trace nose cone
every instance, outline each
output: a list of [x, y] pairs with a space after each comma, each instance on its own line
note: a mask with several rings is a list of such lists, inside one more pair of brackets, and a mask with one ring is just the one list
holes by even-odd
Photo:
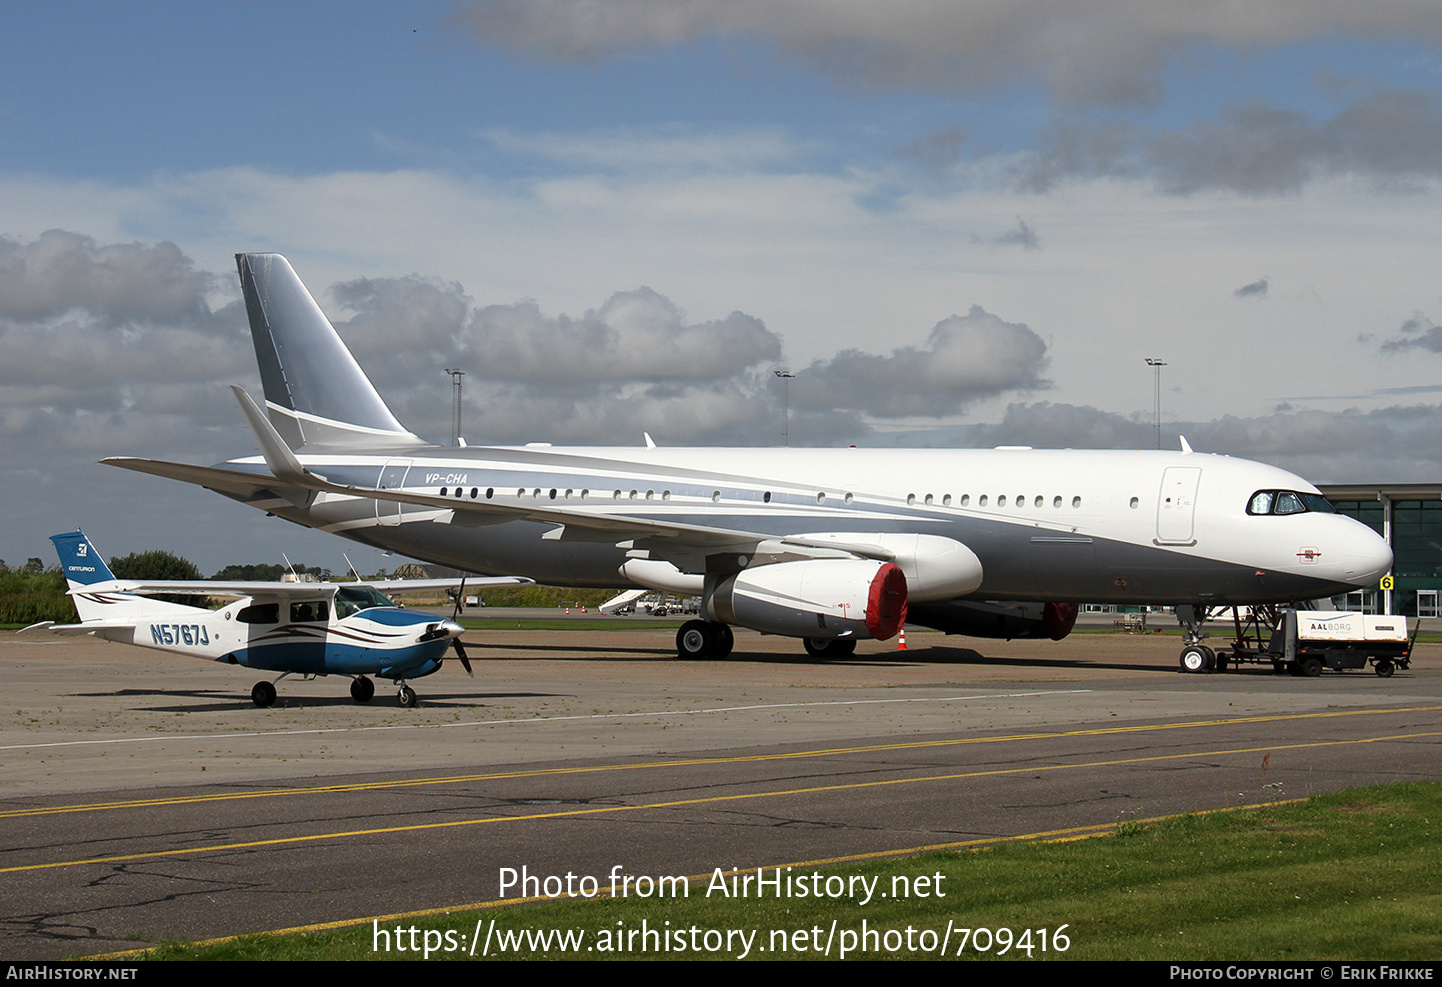
[[1374, 583], [1392, 569], [1394, 558], [1392, 550], [1386, 541], [1367, 526], [1348, 518], [1352, 522], [1349, 529], [1339, 541], [1340, 555], [1338, 577], [1343, 581], [1361, 588]]

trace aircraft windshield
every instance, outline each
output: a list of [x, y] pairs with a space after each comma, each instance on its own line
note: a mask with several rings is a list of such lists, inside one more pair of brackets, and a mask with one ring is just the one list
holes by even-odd
[[361, 585], [343, 587], [337, 590], [335, 601], [337, 615], [342, 618], [366, 609], [378, 607], [393, 607], [394, 603], [372, 587]]
[[1254, 493], [1248, 502], [1247, 511], [1248, 515], [1272, 515], [1295, 514], [1308, 512], [1327, 513], [1335, 513], [1333, 506], [1321, 494], [1281, 490], [1265, 490]]

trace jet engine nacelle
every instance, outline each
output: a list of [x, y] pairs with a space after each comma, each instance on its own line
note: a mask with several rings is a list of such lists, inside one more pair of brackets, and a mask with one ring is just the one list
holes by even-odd
[[902, 569], [906, 579], [909, 602], [914, 603], [956, 599], [976, 592], [983, 583], [983, 566], [977, 555], [965, 544], [944, 536], [899, 532], [864, 533], [852, 532], [819, 532], [799, 536], [812, 544], [834, 543], [841, 548], [851, 545], [878, 548], [892, 554], [891, 561]]
[[1070, 633], [1075, 624], [1079, 610], [1077, 604], [1041, 603], [992, 603], [952, 602], [948, 603], [918, 604], [911, 608], [912, 619], [916, 622], [948, 633], [980, 638], [1041, 639], [1061, 640]]
[[907, 579], [902, 570], [892, 563], [861, 559], [812, 559], [768, 564], [723, 577], [707, 576], [703, 607], [706, 615], [713, 620], [774, 634], [810, 638], [869, 637], [882, 641], [894, 636], [907, 617]]

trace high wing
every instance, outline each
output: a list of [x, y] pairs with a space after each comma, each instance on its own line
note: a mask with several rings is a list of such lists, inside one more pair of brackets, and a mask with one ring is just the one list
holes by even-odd
[[195, 580], [137, 580], [119, 579], [91, 584], [69, 590], [70, 594], [124, 593], [144, 596], [157, 594], [198, 595], [217, 597], [251, 597], [283, 600], [333, 595], [342, 588], [364, 586], [387, 592], [449, 590], [462, 586], [480, 588], [532, 584], [533, 580], [523, 577], [476, 577], [463, 579], [458, 577], [442, 579], [408, 579], [343, 583], [319, 582], [238, 581], [230, 582]]

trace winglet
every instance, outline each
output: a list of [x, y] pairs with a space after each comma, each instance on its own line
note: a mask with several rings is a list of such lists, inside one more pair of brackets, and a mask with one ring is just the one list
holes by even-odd
[[1183, 454], [1189, 454], [1193, 453], [1193, 449], [1189, 444], [1184, 436], [1180, 436], [1180, 440], [1181, 450]]
[[279, 480], [304, 488], [316, 479], [325, 479], [310, 473], [298, 459], [279, 433], [245, 390], [237, 384], [230, 386], [260, 447], [268, 468]]

